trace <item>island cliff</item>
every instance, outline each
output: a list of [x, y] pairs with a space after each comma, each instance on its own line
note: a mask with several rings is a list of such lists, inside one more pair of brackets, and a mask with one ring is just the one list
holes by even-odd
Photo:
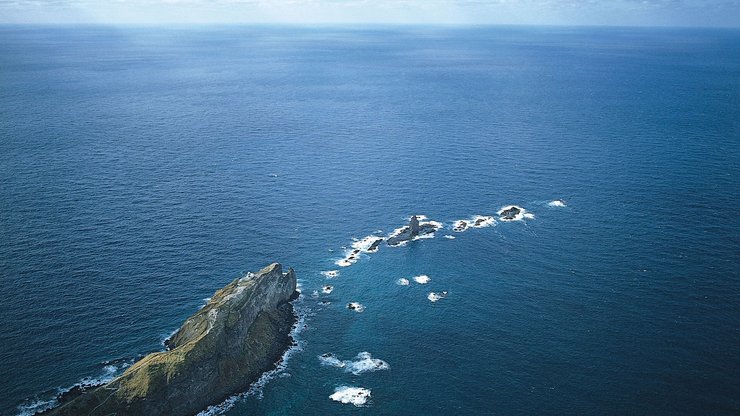
[[281, 264], [274, 263], [255, 274], [235, 280], [214, 294], [207, 304], [187, 320], [183, 325], [165, 344], [169, 350], [150, 354], [134, 364], [119, 377], [104, 385], [85, 392], [43, 415], [173, 415], [193, 415], [210, 405], [219, 403], [231, 395], [243, 391], [263, 373], [271, 369], [291, 344], [290, 331], [295, 319], [292, 306], [289, 302], [297, 297], [295, 272], [291, 269], [283, 274]]

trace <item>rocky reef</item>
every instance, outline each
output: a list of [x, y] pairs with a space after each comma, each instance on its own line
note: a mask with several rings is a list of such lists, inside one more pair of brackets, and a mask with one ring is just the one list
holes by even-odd
[[390, 246], [396, 246], [412, 240], [421, 236], [434, 233], [440, 228], [439, 224], [431, 222], [420, 223], [418, 216], [415, 215], [410, 218], [409, 225], [398, 229], [387, 238], [387, 244]]
[[369, 252], [377, 252], [381, 243], [382, 243], [383, 239], [384, 238], [379, 238], [375, 240], [367, 250]]
[[513, 220], [517, 219], [520, 214], [522, 213], [522, 209], [516, 206], [508, 206], [510, 207], [506, 207], [499, 211], [500, 218], [503, 220]]
[[296, 319], [290, 301], [297, 297], [295, 272], [291, 269], [284, 274], [280, 264], [274, 263], [260, 271], [235, 280], [220, 290], [166, 342], [167, 351], [152, 353], [135, 363], [119, 377], [102, 386], [88, 390], [48, 411], [43, 415], [151, 415], [193, 415], [210, 405], [219, 403], [231, 395], [245, 390], [265, 372], [273, 368], [293, 341], [290, 337], [290, 330]]

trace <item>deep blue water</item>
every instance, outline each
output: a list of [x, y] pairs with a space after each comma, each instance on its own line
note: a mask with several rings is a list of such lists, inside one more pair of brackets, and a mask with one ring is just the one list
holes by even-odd
[[[740, 31], [612, 28], [308, 28], [284, 27], [174, 29], [5, 26], [0, 31], [0, 414], [11, 414], [87, 377], [102, 377], [123, 367], [119, 364], [163, 347], [160, 342], [222, 285], [276, 260], [297, 270], [303, 289], [307, 328], [300, 335], [304, 349], [292, 356], [285, 371], [255, 396], [238, 401], [228, 415], [426, 414], [736, 415], [740, 407]], [[437, 237], [365, 256], [331, 282], [320, 275], [342, 257], [342, 247], [379, 229], [387, 233], [420, 212], [448, 226]], [[536, 218], [466, 231], [446, 240], [451, 221], [478, 214], [491, 215], [508, 203], [525, 207]], [[354, 375], [320, 363], [318, 355], [329, 352], [348, 360], [364, 350], [387, 362], [391, 369]], [[370, 388], [372, 400], [361, 409], [328, 399], [342, 385]], [[395, 280], [420, 274], [431, 276], [429, 285], [397, 286]], [[426, 293], [445, 290], [449, 297], [431, 304]], [[330, 282], [335, 292], [315, 298], [310, 294]], [[349, 301], [362, 302], [363, 314], [345, 309]], [[565, 199], [564, 209], [547, 206], [552, 199]]]

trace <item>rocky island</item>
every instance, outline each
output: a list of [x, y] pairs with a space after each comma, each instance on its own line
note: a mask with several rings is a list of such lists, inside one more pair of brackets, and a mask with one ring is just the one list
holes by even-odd
[[61, 400], [61, 406], [42, 413], [46, 415], [150, 415], [193, 415], [211, 405], [219, 403], [231, 395], [244, 391], [265, 372], [272, 369], [292, 343], [290, 332], [295, 322], [293, 307], [289, 302], [297, 297], [295, 272], [291, 269], [284, 274], [280, 264], [274, 263], [260, 271], [235, 280], [215, 293], [205, 306], [185, 321], [183, 325], [166, 343], [167, 351], [152, 353], [135, 363], [119, 377], [104, 385], [80, 393], [78, 397]]
[[440, 228], [439, 224], [432, 222], [428, 222], [420, 223], [418, 215], [414, 215], [410, 218], [409, 225], [398, 229], [387, 238], [387, 244], [390, 246], [395, 246], [400, 245], [421, 236], [434, 233]]
[[516, 220], [522, 212], [522, 209], [516, 206], [510, 206], [501, 209], [498, 213], [501, 219], [510, 221], [512, 220]]

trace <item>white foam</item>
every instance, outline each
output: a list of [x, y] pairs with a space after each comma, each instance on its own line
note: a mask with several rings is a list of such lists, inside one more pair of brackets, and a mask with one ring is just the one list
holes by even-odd
[[560, 199], [556, 199], [548, 203], [548, 206], [553, 207], [566, 207], [566, 202]]
[[444, 226], [441, 222], [433, 221], [420, 221], [420, 226], [426, 225], [430, 225], [434, 227], [437, 230], [443, 228]]
[[160, 344], [165, 347], [166, 347], [166, 342], [171, 339], [176, 335], [179, 330], [179, 328], [172, 331], [172, 332], [167, 335], [162, 337], [161, 340]]
[[359, 260], [360, 256], [363, 251], [361, 248], [353, 248], [350, 250], [346, 249], [344, 258], [339, 260], [335, 261], [335, 264], [342, 267], [347, 267], [355, 263]]
[[406, 286], [410, 285], [410, 281], [408, 279], [404, 278], [401, 278], [396, 281], [396, 283], [397, 285]]
[[471, 227], [478, 228], [490, 227], [496, 224], [495, 218], [491, 216], [483, 216], [477, 215], [472, 218], [470, 224]]
[[16, 416], [32, 416], [47, 410], [49, 410], [59, 405], [58, 400], [55, 398], [48, 400], [40, 399], [36, 399], [30, 400], [23, 404], [17, 407], [18, 415]]
[[403, 226], [393, 230], [388, 236], [388, 238], [394, 237], [397, 236], [405, 231], [410, 227], [407, 226]]
[[365, 253], [372, 253], [377, 251], [377, 248], [370, 250], [370, 247], [379, 240], [381, 240], [384, 238], [373, 235], [370, 235], [358, 240], [359, 239], [355, 239], [352, 244], [351, 247]]
[[318, 357], [322, 365], [335, 367], [340, 368], [344, 368], [346, 365], [344, 361], [338, 359], [337, 357], [330, 353], [326, 353]]
[[322, 271], [321, 274], [327, 278], [332, 279], [338, 277], [340, 273], [338, 270], [331, 270], [327, 271]]
[[373, 358], [369, 352], [361, 352], [355, 357], [357, 361], [346, 361], [346, 371], [350, 372], [356, 376], [369, 371], [375, 371], [386, 370], [390, 368], [387, 362], [377, 358]]
[[523, 215], [524, 219], [534, 219], [535, 217], [535, 215], [531, 213], [524, 213]]
[[427, 275], [417, 275], [419, 276], [414, 276], [413, 279], [416, 282], [420, 284], [427, 284], [430, 282], [431, 278]]
[[326, 285], [322, 288], [322, 292], [325, 294], [331, 294], [334, 288], [334, 287], [330, 285]]
[[427, 233], [425, 234], [421, 234], [414, 237], [411, 241], [415, 241], [423, 239], [431, 239], [435, 237], [435, 233]]
[[471, 228], [481, 228], [488, 227], [496, 225], [496, 219], [492, 216], [476, 215], [469, 219], [458, 220], [453, 222], [453, 231], [458, 232], [462, 232], [466, 231]]
[[341, 267], [347, 267], [352, 265], [356, 260], [355, 261], [351, 261], [347, 259], [343, 259], [335, 261], [335, 264]]
[[466, 231], [469, 226], [469, 221], [467, 220], [458, 220], [453, 223], [453, 231], [457, 232], [461, 232]]
[[452, 240], [456, 238], [455, 236], [451, 235], [445, 235], [444, 238]]
[[364, 311], [364, 306], [361, 304], [357, 302], [351, 302], [347, 304], [347, 308], [356, 312], [360, 313]]
[[420, 239], [424, 239], [435, 238], [436, 232], [444, 227], [442, 223], [435, 221], [420, 221], [420, 227], [427, 226], [433, 226], [433, 231], [418, 235], [412, 239], [414, 241]]
[[513, 205], [508, 205], [510, 206], [505, 206], [500, 209], [496, 214], [501, 215], [505, 211], [512, 208], [516, 208], [519, 209], [519, 213], [512, 218], [513, 219], [508, 219], [500, 218], [501, 221], [509, 222], [514, 221], [521, 221], [525, 219], [533, 219], [534, 215], [529, 213], [523, 208], [519, 206]]
[[323, 354], [318, 357], [322, 364], [322, 365], [345, 369], [344, 371], [349, 372], [355, 375], [359, 375], [366, 372], [371, 372], [390, 369], [390, 367], [388, 363], [380, 359], [374, 358], [372, 356], [369, 352], [360, 352], [355, 358], [355, 360], [339, 360], [334, 354], [330, 353]]
[[58, 397], [62, 394], [66, 393], [77, 387], [84, 388], [91, 388], [97, 386], [103, 385], [111, 381], [126, 368], [130, 367], [134, 360], [116, 360], [103, 363], [102, 373], [96, 377], [84, 377], [78, 382], [67, 388], [57, 388], [52, 397], [47, 396], [49, 393], [43, 394], [47, 397], [37, 397], [27, 400], [22, 404], [17, 407], [18, 416], [31, 416], [36, 414], [59, 406]]
[[336, 388], [334, 393], [329, 396], [332, 400], [345, 404], [352, 404], [357, 407], [363, 407], [371, 397], [371, 390], [365, 388], [349, 386], [341, 386]]
[[442, 291], [444, 292], [430, 292], [427, 297], [430, 301], [434, 303], [441, 299], [445, 298], [447, 295], [447, 291]]
[[[423, 234], [418, 235], [412, 238], [411, 241], [415, 241], [421, 239], [430, 239], [435, 237], [436, 232], [440, 229], [444, 228], [444, 225], [442, 223], [435, 221], [427, 221], [427, 217], [423, 215], [415, 215], [419, 221], [419, 227], [427, 227], [431, 226], [432, 230], [427, 232]], [[386, 237], [389, 239], [397, 236], [403, 233], [408, 231], [409, 227], [410, 226], [406, 225], [395, 229]], [[392, 245], [392, 247], [396, 247], [405, 246], [409, 240], [405, 240], [396, 244]]]

